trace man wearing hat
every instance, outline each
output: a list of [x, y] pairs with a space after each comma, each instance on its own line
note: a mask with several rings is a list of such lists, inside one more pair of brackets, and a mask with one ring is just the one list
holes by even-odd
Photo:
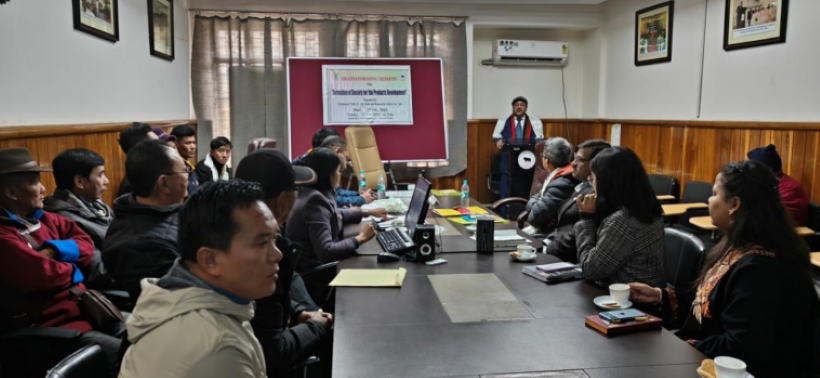
[[[74, 348], [98, 343], [106, 353], [114, 376], [119, 364], [117, 354], [120, 342], [116, 338], [94, 330], [92, 325], [82, 316], [76, 297], [69, 289], [74, 288], [84, 291], [82, 268], [86, 268], [92, 258], [94, 247], [92, 240], [77, 224], [65, 218], [42, 210], [45, 190], [40, 180], [40, 172], [50, 172], [51, 169], [40, 167], [25, 147], [0, 150], [0, 252], [0, 319], [0, 332], [36, 327], [56, 327], [83, 332]], [[44, 370], [53, 367], [63, 356], [56, 356], [48, 351], [48, 346], [44, 346], [43, 354], [38, 361]]]
[[528, 103], [527, 99], [521, 95], [512, 100], [512, 114], [507, 117], [499, 119], [494, 130], [493, 135], [497, 148], [500, 149], [507, 143], [523, 144], [529, 144], [534, 145], [537, 139], [543, 139], [543, 126], [540, 120], [536, 118], [532, 119], [527, 115]]
[[[254, 332], [264, 351], [268, 377], [289, 376], [294, 363], [318, 352], [320, 344], [329, 344], [329, 330], [332, 324], [332, 315], [324, 312], [311, 300], [300, 276], [295, 273], [296, 262], [301, 252], [301, 246], [284, 237], [284, 228], [296, 200], [296, 188], [314, 184], [317, 179], [314, 171], [306, 167], [293, 165], [281, 152], [271, 149], [260, 149], [248, 155], [241, 160], [236, 171], [236, 179], [260, 183], [265, 196], [264, 202], [272, 211], [275, 219], [280, 225], [280, 234], [275, 243], [284, 256], [279, 263], [280, 270], [277, 291], [272, 295], [257, 301], [256, 312], [251, 322]], [[289, 327], [290, 322], [296, 326]]]
[[771, 144], [765, 147], [760, 147], [752, 150], [747, 153], [747, 159], [760, 162], [767, 166], [775, 175], [779, 180], [778, 188], [782, 203], [787, 211], [792, 217], [798, 226], [804, 226], [807, 220], [809, 199], [801, 183], [797, 181], [782, 171], [782, 162], [775, 145]]
[[177, 149], [176, 144], [177, 140], [176, 136], [167, 133], [160, 127], [152, 127], [152, 132], [157, 135], [158, 139], [160, 140], [170, 147]]

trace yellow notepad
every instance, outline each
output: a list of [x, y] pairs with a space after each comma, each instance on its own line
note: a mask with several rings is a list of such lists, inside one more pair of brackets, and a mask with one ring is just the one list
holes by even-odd
[[460, 196], [461, 194], [460, 192], [453, 189], [445, 189], [441, 190], [437, 189], [432, 189], [431, 192], [434, 196], [440, 197], [449, 196]]
[[[468, 220], [461, 216], [457, 217], [448, 217], [447, 220], [453, 223], [463, 225], [468, 225], [475, 224], [478, 222], [474, 219]], [[505, 224], [510, 222], [509, 221], [498, 216], [494, 216], [494, 223], [501, 223]]]
[[332, 286], [355, 287], [401, 287], [406, 274], [406, 268], [400, 268], [398, 269], [342, 269], [335, 278], [329, 285]]
[[[445, 217], [450, 217], [466, 215], [467, 214], [462, 214], [459, 210], [451, 209], [434, 209], [433, 212], [434, 214]], [[488, 214], [488, 212], [482, 208], [477, 206], [472, 206], [465, 208], [470, 212], [468, 213], [472, 215], [481, 214]]]

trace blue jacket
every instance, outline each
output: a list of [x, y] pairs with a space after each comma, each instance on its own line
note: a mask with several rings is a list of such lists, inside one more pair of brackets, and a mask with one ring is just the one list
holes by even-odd
[[338, 207], [342, 207], [361, 206], [365, 204], [365, 199], [356, 191], [342, 189], [341, 187], [336, 187], [336, 195], [335, 199]]

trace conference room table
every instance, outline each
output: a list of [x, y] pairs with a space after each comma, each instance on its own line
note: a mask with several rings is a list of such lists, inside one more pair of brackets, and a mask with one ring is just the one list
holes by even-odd
[[[373, 255], [382, 252], [376, 241], [360, 246], [360, 255], [341, 261], [337, 269], [408, 269], [401, 288], [337, 287], [334, 333], [333, 377], [498, 377], [513, 373], [550, 372], [550, 377], [630, 378], [655, 377], [698, 377], [696, 370], [705, 356], [665, 329], [640, 332], [613, 337], [607, 337], [585, 326], [584, 317], [601, 311], [593, 303], [594, 297], [608, 294], [605, 289], [583, 280], [548, 285], [521, 273], [523, 266], [559, 262], [554, 256], [538, 253], [535, 261], [524, 263], [513, 260], [507, 252], [476, 253], [475, 242], [464, 227], [450, 224], [443, 218], [438, 220], [443, 227], [454, 227], [463, 234], [443, 241], [445, 252], [437, 256], [449, 260], [446, 264], [431, 266], [407, 262], [379, 263]], [[483, 307], [453, 308], [453, 303], [442, 303], [433, 280], [471, 274], [503, 284], [503, 289], [514, 297], [515, 304], [494, 302], [497, 298], [475, 295]], [[477, 321], [453, 321], [451, 311], [462, 312], [503, 311], [503, 306], [523, 308], [518, 317], [502, 320], [492, 317]], [[496, 229], [515, 228], [515, 223], [496, 225]], [[347, 226], [345, 234], [354, 234], [355, 227]], [[445, 197], [441, 207], [452, 206]]]

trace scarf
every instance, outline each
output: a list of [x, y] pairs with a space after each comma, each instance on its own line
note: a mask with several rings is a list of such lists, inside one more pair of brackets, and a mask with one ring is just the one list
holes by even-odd
[[523, 130], [525, 137], [521, 137], [516, 135], [516, 128], [517, 120], [514, 114], [508, 118], [508, 123], [511, 135], [511, 140], [521, 139], [530, 140], [532, 132], [532, 125], [528, 115], [524, 115], [524, 125]]
[[221, 165], [221, 167], [217, 168], [218, 163], [214, 161], [212, 156], [209, 153], [205, 159], [204, 164], [211, 169], [211, 174], [213, 182], [224, 181], [229, 181], [229, 176], [227, 172], [226, 165]]
[[749, 255], [756, 254], [771, 257], [775, 257], [774, 253], [758, 245], [755, 245], [747, 248], [737, 249], [732, 249], [719, 260], [708, 270], [704, 279], [698, 286], [692, 307], [692, 311], [698, 322], [702, 324], [704, 318], [712, 318], [709, 298], [711, 293], [718, 283], [734, 264], [744, 257]]

